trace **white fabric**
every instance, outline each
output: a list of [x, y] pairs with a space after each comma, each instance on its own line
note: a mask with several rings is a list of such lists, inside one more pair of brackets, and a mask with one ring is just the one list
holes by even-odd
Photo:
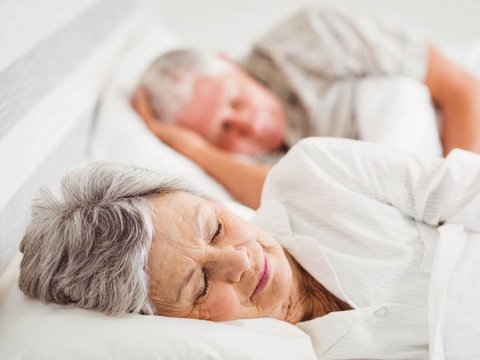
[[[370, 76], [358, 82], [354, 106], [355, 108], [358, 137], [363, 140], [387, 145], [393, 148], [410, 152], [442, 156], [443, 152], [439, 134], [439, 123], [441, 123], [434, 108], [429, 91], [425, 84], [404, 76]], [[480, 39], [466, 44], [442, 48], [442, 52], [451, 60], [462, 66], [473, 75], [480, 79]]]
[[435, 156], [442, 156], [443, 152], [439, 131], [436, 114], [428, 88], [422, 83], [411, 78], [395, 76], [391, 77], [370, 77], [358, 82], [355, 103], [358, 137], [363, 140], [387, 145], [393, 148], [409, 152], [429, 154]]
[[297, 325], [311, 336], [317, 356], [322, 359], [480, 359], [480, 310], [478, 306], [480, 291], [478, 255], [480, 250], [480, 180], [480, 156], [456, 149], [445, 159], [407, 155], [377, 145], [346, 140], [311, 138], [300, 142], [269, 172], [262, 196], [262, 204], [253, 220], [256, 224], [269, 230], [307, 271], [338, 297], [351, 304], [354, 310], [334, 313]]
[[38, 301], [26, 298], [13, 283], [5, 302], [0, 305], [0, 360], [106, 360], [110, 359], [121, 360], [157, 360], [250, 359], [298, 359], [316, 359], [308, 336], [294, 326], [274, 319], [259, 319], [226, 323], [217, 323], [206, 321], [170, 318], [155, 316], [129, 315], [122, 318], [109, 317], [97, 312], [50, 304], [45, 306]]

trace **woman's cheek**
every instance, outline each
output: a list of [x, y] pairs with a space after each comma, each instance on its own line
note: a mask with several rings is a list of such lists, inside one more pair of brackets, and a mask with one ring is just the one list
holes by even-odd
[[228, 320], [238, 318], [238, 315], [242, 314], [241, 304], [238, 295], [235, 290], [232, 286], [217, 286], [216, 289], [212, 289], [212, 290], [204, 304], [210, 316], [209, 320], [217, 321]]

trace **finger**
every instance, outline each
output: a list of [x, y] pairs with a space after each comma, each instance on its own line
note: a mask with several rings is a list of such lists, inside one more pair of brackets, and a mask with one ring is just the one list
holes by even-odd
[[132, 103], [133, 104], [138, 105], [136, 106], [143, 105], [146, 101], [148, 104], [149, 96], [149, 95], [145, 88], [143, 86], [139, 86], [135, 91], [131, 99]]
[[134, 109], [139, 113], [141, 113], [142, 107], [142, 102], [140, 96], [141, 95], [137, 92], [135, 92], [131, 99], [131, 104]]

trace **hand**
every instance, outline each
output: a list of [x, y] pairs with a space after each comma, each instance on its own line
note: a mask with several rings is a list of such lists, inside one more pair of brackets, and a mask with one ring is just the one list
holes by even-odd
[[131, 103], [133, 107], [141, 117], [150, 130], [163, 142], [182, 154], [196, 161], [195, 157], [200, 156], [203, 150], [210, 146], [208, 142], [198, 134], [184, 127], [169, 123], [164, 122], [156, 118], [152, 112], [150, 107], [149, 94], [144, 88], [139, 88], [131, 99]]

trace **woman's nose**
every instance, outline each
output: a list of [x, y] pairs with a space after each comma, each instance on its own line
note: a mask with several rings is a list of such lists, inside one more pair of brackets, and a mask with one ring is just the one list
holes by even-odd
[[234, 283], [239, 282], [243, 275], [251, 266], [250, 260], [246, 248], [242, 246], [238, 247], [229, 246], [221, 249], [216, 249], [207, 263], [207, 268], [210, 275], [214, 280], [227, 281], [225, 282]]

